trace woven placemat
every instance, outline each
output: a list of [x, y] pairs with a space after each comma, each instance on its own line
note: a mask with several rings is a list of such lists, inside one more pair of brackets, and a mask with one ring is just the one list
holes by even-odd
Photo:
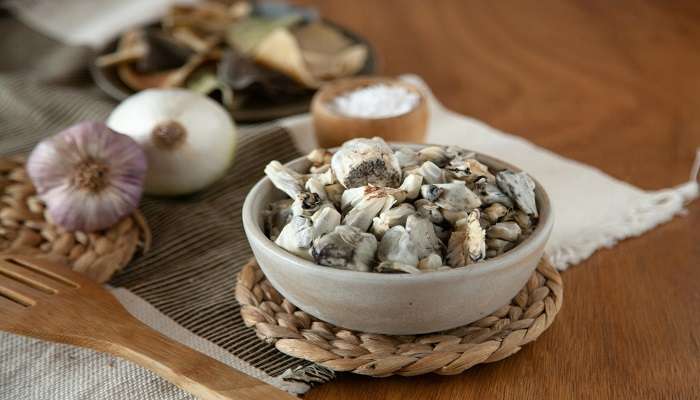
[[91, 233], [69, 232], [49, 222], [44, 204], [38, 197], [25, 169], [25, 158], [21, 157], [0, 158], [0, 253], [8, 253], [43, 257], [67, 264], [77, 271], [100, 283], [106, 282], [129, 262], [139, 247], [144, 253], [150, 245], [150, 232], [144, 218], [138, 211], [106, 230]]
[[410, 376], [431, 373], [447, 375], [460, 373], [478, 364], [499, 361], [519, 351], [523, 345], [533, 341], [551, 325], [561, 307], [563, 299], [563, 286], [561, 276], [544, 258], [526, 284], [510, 303], [485, 318], [465, 326], [438, 333], [412, 336], [394, 336], [350, 331], [319, 320], [300, 310], [280, 295], [266, 279], [255, 260], [251, 260], [240, 272], [236, 288], [236, 297], [241, 306], [241, 314], [246, 325], [255, 329], [259, 338], [275, 345], [277, 349], [291, 356], [311, 361], [335, 371], [349, 372], [376, 377], [396, 375]]

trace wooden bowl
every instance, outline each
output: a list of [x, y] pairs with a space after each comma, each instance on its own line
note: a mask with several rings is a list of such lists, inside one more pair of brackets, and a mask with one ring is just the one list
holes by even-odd
[[[380, 77], [353, 77], [334, 81], [325, 85], [317, 92], [312, 101], [311, 110], [316, 136], [320, 146], [326, 148], [339, 146], [344, 142], [351, 139], [360, 137], [369, 138], [377, 136], [381, 137], [387, 141], [420, 143], [424, 141], [429, 116], [427, 100], [421, 91], [415, 85], [392, 78]], [[333, 99], [338, 96], [351, 91], [375, 84], [384, 84], [403, 87], [419, 95], [419, 102], [411, 111], [397, 116], [381, 118], [371, 118], [353, 117], [340, 114], [331, 105]]]

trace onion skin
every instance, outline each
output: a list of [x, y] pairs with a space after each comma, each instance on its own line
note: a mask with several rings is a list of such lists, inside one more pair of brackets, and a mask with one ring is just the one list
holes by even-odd
[[141, 145], [147, 156], [149, 168], [146, 178], [145, 192], [149, 194], [171, 196], [184, 195], [204, 189], [226, 173], [233, 162], [236, 140], [235, 126], [228, 112], [220, 105], [208, 97], [183, 89], [152, 89], [142, 91], [126, 99], [111, 113], [106, 124], [112, 129], [130, 136]]
[[101, 122], [86, 121], [71, 127], [39, 143], [28, 158], [27, 171], [40, 197], [45, 204], [52, 222], [70, 231], [91, 232], [108, 228], [133, 212], [141, 199], [147, 167], [146, 157], [140, 146], [128, 136], [114, 132]]

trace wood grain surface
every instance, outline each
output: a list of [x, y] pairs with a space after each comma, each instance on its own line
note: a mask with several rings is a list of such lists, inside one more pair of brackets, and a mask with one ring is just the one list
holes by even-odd
[[[313, 2], [324, 15], [365, 35], [376, 47], [383, 74], [417, 73], [425, 79], [440, 100], [453, 110], [474, 117], [568, 157], [597, 167], [611, 175], [645, 189], [658, 189], [686, 182], [696, 147], [700, 147], [700, 1], [509, 1], [487, 2], [457, 0], [417, 1], [330, 0]], [[393, 399], [467, 399], [664, 398], [683, 399], [700, 398], [700, 201], [688, 206], [688, 214], [637, 238], [625, 240], [613, 248], [599, 251], [588, 260], [565, 271], [565, 302], [558, 319], [542, 337], [513, 357], [451, 377], [434, 376], [376, 379], [347, 375], [313, 390], [304, 398], [312, 400]]]

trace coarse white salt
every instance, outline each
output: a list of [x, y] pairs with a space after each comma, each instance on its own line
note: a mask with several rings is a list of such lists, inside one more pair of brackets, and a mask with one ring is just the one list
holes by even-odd
[[407, 113], [417, 106], [420, 95], [401, 86], [382, 84], [375, 84], [358, 89], [335, 97], [332, 102], [332, 107], [337, 112], [343, 115], [351, 117], [370, 118], [384, 118], [397, 116]]

